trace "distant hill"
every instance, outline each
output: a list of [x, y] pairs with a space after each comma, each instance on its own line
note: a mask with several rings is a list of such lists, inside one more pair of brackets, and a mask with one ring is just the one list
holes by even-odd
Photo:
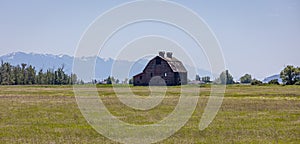
[[275, 75], [273, 75], [265, 78], [263, 81], [264, 83], [268, 83], [270, 81], [274, 79], [278, 79], [278, 82], [281, 83], [282, 83], [282, 79], [281, 79], [279, 74]]
[[[23, 63], [29, 64], [35, 67], [37, 71], [41, 69], [45, 70], [50, 69], [55, 69], [64, 65], [65, 72], [69, 74], [72, 72], [73, 59], [74, 57], [66, 55], [39, 54], [33, 53], [15, 52], [6, 55], [0, 56], [0, 60], [3, 60], [4, 62], [8, 62], [13, 65], [17, 65]], [[106, 78], [111, 75], [111, 70], [114, 63], [118, 64], [117, 68], [120, 70], [118, 74], [118, 79], [123, 80], [128, 77], [130, 78], [136, 74], [141, 73], [148, 61], [148, 59], [142, 59], [136, 62], [122, 60], [104, 59], [97, 56], [95, 69], [96, 73], [95, 78], [98, 80], [102, 80]], [[211, 76], [210, 72], [206, 70], [201, 69], [197, 69], [198, 74], [201, 76]], [[82, 59], [82, 60], [86, 62], [93, 63], [94, 57], [87, 57]], [[131, 67], [129, 74], [129, 76], [121, 70], [128, 69], [128, 67]], [[189, 76], [190, 80], [195, 78], [195, 74], [190, 74]], [[81, 78], [85, 81], [91, 81], [91, 78]], [[187, 70], [194, 68], [192, 66], [186, 66]]]

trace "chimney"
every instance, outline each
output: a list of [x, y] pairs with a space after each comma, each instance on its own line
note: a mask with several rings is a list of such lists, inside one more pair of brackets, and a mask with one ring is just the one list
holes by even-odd
[[167, 56], [168, 58], [172, 58], [172, 52], [167, 52]]
[[159, 56], [164, 57], [165, 53], [164, 51], [160, 51], [159, 54]]

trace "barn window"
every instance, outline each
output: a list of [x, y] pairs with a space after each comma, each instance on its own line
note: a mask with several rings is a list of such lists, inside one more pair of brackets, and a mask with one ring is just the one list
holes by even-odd
[[165, 71], [164, 76], [167, 77], [167, 72], [166, 73]]
[[142, 78], [142, 76], [140, 76], [140, 81]]
[[152, 75], [154, 74], [150, 73], [150, 77], [154, 76]]
[[161, 59], [156, 59], [156, 64], [159, 65], [161, 64]]

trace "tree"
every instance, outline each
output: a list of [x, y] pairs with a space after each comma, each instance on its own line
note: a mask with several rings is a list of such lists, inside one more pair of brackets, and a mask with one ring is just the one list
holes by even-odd
[[133, 84], [133, 78], [132, 78], [130, 79], [129, 80], [129, 84]]
[[112, 76], [113, 77], [109, 76], [106, 80], [106, 84], [110, 84], [115, 83], [115, 78]]
[[45, 79], [46, 82], [44, 83], [49, 84], [55, 84], [55, 78], [54, 74], [55, 76], [54, 71], [53, 69], [48, 69], [45, 75], [45, 77], [46, 81]]
[[15, 83], [13, 84], [18, 85], [22, 84], [22, 74], [21, 67], [18, 65], [14, 67], [13, 70], [15, 82]]
[[256, 79], [254, 79], [251, 81], [251, 85], [261, 85], [262, 83], [263, 82]]
[[251, 75], [250, 74], [246, 74], [240, 78], [240, 82], [243, 83], [251, 83], [252, 79]]
[[217, 81], [221, 84], [234, 84], [233, 78], [231, 74], [230, 74], [228, 70], [225, 71], [220, 74], [220, 75], [219, 79]]
[[23, 79], [21, 80], [23, 85], [27, 84], [27, 74], [26, 69], [25, 69], [27, 64], [23, 63], [21, 64], [22, 68], [21, 70], [22, 76], [21, 78]]
[[13, 68], [10, 64], [6, 62], [4, 64], [2, 61], [1, 66], [0, 72], [1, 74], [1, 84], [4, 85], [10, 85], [15, 83], [14, 79], [15, 77], [14, 78]]
[[295, 82], [296, 80], [295, 84], [300, 85], [300, 67], [298, 67], [297, 66], [296, 71], [297, 76], [295, 78]]
[[119, 84], [120, 80], [119, 82], [119, 79], [116, 79], [115, 82], [117, 84]]
[[70, 81], [69, 82], [70, 84], [74, 84], [78, 83], [77, 76], [76, 74], [71, 74], [70, 77]]
[[92, 79], [91, 83], [93, 84], [97, 84], [99, 82], [95, 79]]
[[123, 84], [127, 84], [128, 82], [128, 78], [125, 78], [123, 82]]
[[294, 66], [289, 65], [287, 66], [281, 71], [280, 76], [280, 77], [284, 83], [288, 85], [292, 85], [296, 83], [298, 80], [299, 82], [300, 76], [300, 70], [299, 68], [295, 68]]
[[2, 60], [0, 67], [0, 84], [5, 85], [21, 85], [42, 84], [65, 84], [63, 85], [78, 83], [76, 74], [67, 75], [64, 71], [64, 66], [61, 67], [54, 71], [53, 69], [48, 69], [46, 73], [45, 74], [41, 68], [37, 74], [35, 69], [36, 68], [31, 65], [27, 66], [27, 64], [22, 63], [21, 65], [13, 66], [10, 63], [6, 62], [4, 63]]
[[195, 78], [196, 81], [200, 81], [201, 79], [199, 75], [197, 74]]
[[279, 85], [278, 79], [272, 79], [274, 80], [270, 80], [268, 83], [268, 84], [272, 84]]
[[55, 80], [55, 84], [62, 85], [69, 84], [68, 79], [69, 81], [68, 75], [65, 74], [64, 69], [64, 65], [61, 65], [63, 66], [59, 68], [54, 72], [55, 76], [54, 74]]
[[43, 69], [39, 69], [41, 70], [39, 71], [37, 76], [36, 77], [36, 83], [39, 84], [46, 84], [44, 78]]
[[210, 77], [208, 76], [204, 76], [203, 78], [202, 76], [202, 81], [206, 83], [210, 83], [211, 81], [210, 82]]
[[34, 84], [35, 84], [35, 78], [36, 74], [35, 67], [32, 67], [31, 65], [26, 69], [27, 73], [27, 82], [29, 82], [25, 84], [31, 84], [29, 85]]
[[109, 76], [106, 80], [106, 84], [112, 84], [111, 77]]
[[1, 59], [0, 72], [0, 83], [1, 85], [3, 78], [2, 80], [3, 74], [3, 61]]

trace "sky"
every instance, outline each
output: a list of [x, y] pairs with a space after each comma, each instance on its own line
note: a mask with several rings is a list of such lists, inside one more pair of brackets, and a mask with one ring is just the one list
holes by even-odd
[[[219, 42], [225, 61], [226, 67], [236, 80], [247, 72], [254, 77], [260, 79], [279, 73], [286, 65], [300, 66], [300, 0], [228, 0], [224, 1], [220, 0], [197, 0], [181, 1], [171, 1], [182, 5], [192, 10], [204, 20]], [[62, 1], [56, 0], [0, 0], [0, 55], [4, 55], [10, 53], [20, 51], [30, 53], [65, 54], [73, 56], [76, 51], [77, 44], [85, 31], [94, 20], [105, 12], [119, 5], [130, 1], [113, 0], [101, 0], [79, 1], [66, 0]], [[187, 52], [192, 55], [196, 47], [184, 34], [174, 27], [158, 23], [145, 22], [140, 24], [132, 25], [128, 26], [112, 37], [111, 42], [108, 42], [106, 48], [97, 55], [106, 58], [110, 57], [114, 58], [121, 47], [127, 44], [136, 38], [145, 35], [159, 35], [173, 40], [181, 44]], [[204, 53], [198, 53], [199, 62], [197, 66], [205, 69], [209, 69], [209, 63], [206, 58]], [[180, 56], [179, 52], [173, 56]]]

